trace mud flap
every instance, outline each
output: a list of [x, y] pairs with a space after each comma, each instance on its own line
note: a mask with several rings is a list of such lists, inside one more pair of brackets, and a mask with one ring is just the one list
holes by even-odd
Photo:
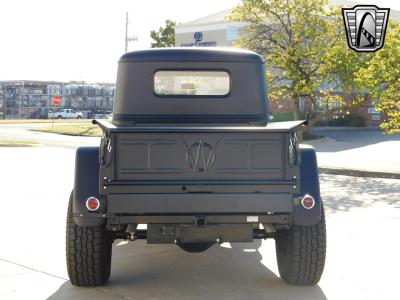
[[[106, 201], [105, 197], [99, 195], [99, 147], [81, 147], [76, 150], [75, 169], [75, 174], [73, 196], [73, 206], [74, 222], [79, 226], [97, 226], [104, 225], [106, 221], [102, 216], [106, 209]], [[90, 213], [86, 207], [86, 200], [92, 196], [100, 200], [100, 207], [98, 211]]]
[[315, 206], [311, 209], [307, 209], [301, 206], [299, 201], [295, 200], [294, 205], [294, 210], [292, 218], [293, 225], [304, 226], [312, 226], [319, 222], [321, 218], [321, 212], [322, 200], [320, 194], [320, 190], [317, 160], [315, 150], [310, 146], [304, 145], [300, 145], [300, 194], [294, 195], [299, 199], [306, 194], [313, 196], [315, 200]]

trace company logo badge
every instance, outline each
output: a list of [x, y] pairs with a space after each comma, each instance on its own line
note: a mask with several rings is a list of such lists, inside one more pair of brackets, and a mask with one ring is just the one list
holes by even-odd
[[193, 38], [194, 36], [195, 41], [198, 42], [202, 41], [203, 37], [203, 34], [200, 32], [195, 32]]
[[189, 164], [190, 168], [194, 170], [197, 173], [205, 173], [214, 165], [215, 159], [215, 147], [208, 143], [200, 139], [200, 141], [196, 142], [189, 146], [185, 143], [187, 149], [186, 158]]
[[379, 8], [374, 5], [358, 5], [350, 9], [344, 8], [343, 7], [342, 12], [347, 35], [347, 40], [350, 48], [358, 52], [373, 52], [383, 48], [386, 30], [390, 9], [388, 8]]

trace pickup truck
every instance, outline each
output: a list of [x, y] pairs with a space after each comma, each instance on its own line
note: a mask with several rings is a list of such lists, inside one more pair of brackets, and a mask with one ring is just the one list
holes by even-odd
[[[237, 243], [269, 238], [275, 240], [279, 273], [284, 282], [293, 285], [314, 285], [320, 280], [325, 264], [326, 238], [324, 210], [320, 193], [316, 155], [313, 148], [299, 144], [299, 137], [305, 121], [298, 121], [269, 123], [265, 63], [261, 56], [253, 52], [242, 50], [225, 50], [198, 48], [171, 48], [136, 51], [124, 54], [119, 61], [113, 117], [111, 122], [94, 120], [104, 133], [99, 147], [79, 147], [76, 154], [74, 187], [70, 197], [67, 218], [66, 254], [68, 274], [72, 284], [79, 286], [101, 286], [109, 279], [112, 259], [112, 243], [119, 239], [129, 241], [144, 239], [150, 244], [175, 244], [187, 252], [201, 252], [225, 242]], [[145, 230], [137, 224], [147, 224]]]
[[82, 112], [76, 112], [75, 110], [71, 109], [58, 109], [57, 111], [50, 113], [49, 111], [48, 116], [49, 119], [53, 119], [57, 118], [58, 119], [79, 119], [83, 118], [83, 116]]

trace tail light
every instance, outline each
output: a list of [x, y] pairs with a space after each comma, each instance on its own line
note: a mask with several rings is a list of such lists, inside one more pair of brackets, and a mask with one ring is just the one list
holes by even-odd
[[95, 211], [100, 207], [100, 203], [98, 199], [94, 197], [89, 197], [86, 201], [86, 206], [89, 211]]
[[302, 197], [300, 201], [302, 206], [307, 209], [312, 209], [314, 207], [315, 203], [315, 199], [310, 195], [307, 194]]

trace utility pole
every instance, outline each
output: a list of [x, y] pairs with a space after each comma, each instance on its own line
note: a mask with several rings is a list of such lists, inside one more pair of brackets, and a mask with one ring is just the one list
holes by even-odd
[[128, 12], [126, 12], [126, 22], [125, 26], [126, 24], [125, 39], [125, 53], [128, 52], [128, 43], [132, 41], [138, 41], [138, 37], [136, 36], [129, 37], [128, 32], [128, 25], [129, 23]]

